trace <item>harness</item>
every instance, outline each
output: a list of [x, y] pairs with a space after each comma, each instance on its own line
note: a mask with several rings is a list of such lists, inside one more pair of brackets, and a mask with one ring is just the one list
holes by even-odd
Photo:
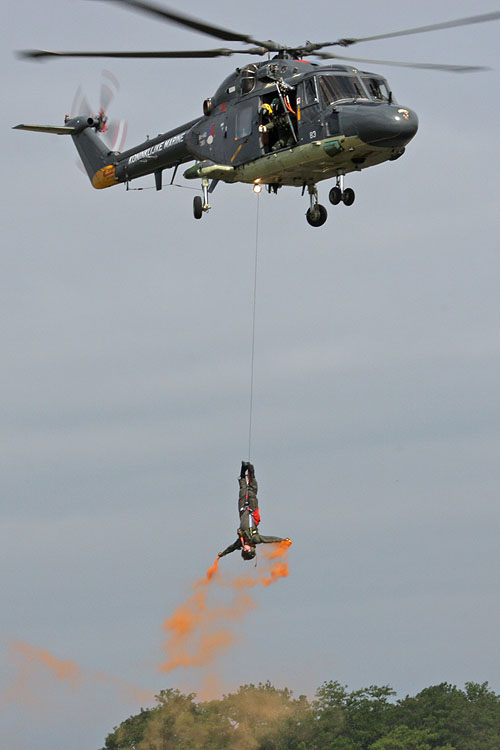
[[260, 512], [258, 507], [254, 510], [250, 509], [249, 496], [248, 493], [245, 497], [245, 502], [243, 506], [239, 510], [240, 514], [248, 510], [249, 520], [249, 525], [251, 529], [254, 523], [257, 527], [261, 520], [260, 516]]
[[246, 544], [254, 545], [253, 537], [259, 534], [257, 527], [260, 522], [260, 515], [258, 506], [255, 510], [251, 510], [248, 489], [248, 477], [247, 480], [247, 491], [243, 505], [239, 508], [240, 515], [247, 511], [248, 513], [248, 520], [249, 528], [244, 530], [238, 527], [237, 534], [243, 547]]

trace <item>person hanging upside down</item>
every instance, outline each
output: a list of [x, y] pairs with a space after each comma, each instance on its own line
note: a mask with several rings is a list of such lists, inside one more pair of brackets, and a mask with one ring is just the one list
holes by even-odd
[[234, 543], [218, 554], [219, 558], [239, 549], [244, 560], [252, 560], [256, 555], [256, 545], [262, 543], [275, 543], [289, 540], [285, 538], [272, 536], [265, 536], [259, 533], [258, 528], [260, 517], [257, 494], [258, 488], [254, 467], [251, 463], [242, 461], [239, 484], [238, 508], [240, 523], [237, 533], [238, 537]]

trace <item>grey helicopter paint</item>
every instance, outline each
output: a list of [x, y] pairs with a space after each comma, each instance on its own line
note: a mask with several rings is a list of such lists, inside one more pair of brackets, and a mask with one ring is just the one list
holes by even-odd
[[[184, 173], [188, 179], [209, 174], [227, 182], [244, 182], [267, 185], [275, 190], [284, 185], [303, 187], [402, 156], [405, 147], [418, 130], [418, 119], [414, 112], [396, 105], [386, 82], [382, 77], [367, 73], [362, 74], [387, 90], [386, 98], [375, 98], [364, 85], [358, 70], [341, 66], [317, 67], [310, 64], [280, 59], [278, 63], [261, 64], [255, 72], [255, 89], [250, 93], [244, 93], [228, 104], [220, 94], [211, 104], [212, 114], [196, 124], [187, 135], [187, 144], [199, 162]], [[281, 121], [281, 140], [266, 141], [266, 126], [262, 121], [271, 102], [282, 108], [275, 116]], [[328, 100], [320, 89], [319, 80], [327, 80], [339, 85], [339, 93], [349, 81], [355, 96], [347, 99], [342, 92]], [[249, 83], [242, 70], [231, 81], [231, 87], [241, 91], [241, 81]], [[290, 106], [289, 112], [282, 101]]]
[[[201, 179], [202, 195], [194, 197], [193, 212], [197, 220], [210, 209], [209, 196], [219, 182], [252, 184], [258, 192], [265, 185], [269, 192], [276, 192], [283, 186], [295, 186], [308, 191], [310, 204], [305, 217], [312, 226], [321, 226], [327, 219], [326, 207], [319, 205], [317, 183], [334, 178], [336, 183], [329, 193], [330, 203], [351, 205], [355, 199], [354, 190], [343, 187], [346, 174], [399, 158], [419, 128], [417, 114], [409, 108], [397, 104], [387, 81], [383, 76], [340, 64], [319, 65], [302, 58], [311, 55], [324, 59], [355, 60], [349, 57], [322, 51], [329, 46], [347, 47], [359, 42], [497, 20], [500, 11], [361, 39], [340, 39], [331, 42], [310, 43], [295, 48], [269, 41], [261, 42], [249, 36], [227, 30], [143, 0], [113, 0], [113, 2], [220, 39], [258, 45], [244, 50], [228, 49], [152, 52], [54, 52], [31, 50], [20, 54], [29, 58], [58, 57], [167, 57], [171, 58], [228, 56], [235, 54], [262, 55], [275, 52], [274, 59], [237, 68], [219, 87], [214, 96], [203, 103], [204, 115], [123, 152], [110, 151], [97, 134], [105, 130], [107, 119], [103, 108], [97, 117], [85, 113], [65, 121], [64, 126], [17, 125], [17, 129], [71, 135], [93, 186], [102, 189], [154, 173], [157, 190], [161, 188], [163, 170], [194, 162], [184, 173], [185, 179]], [[379, 61], [385, 64], [460, 72], [484, 70], [480, 67]]]

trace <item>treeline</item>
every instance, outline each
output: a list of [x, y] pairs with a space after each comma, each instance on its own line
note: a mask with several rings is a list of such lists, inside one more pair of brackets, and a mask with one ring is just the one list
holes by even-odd
[[218, 700], [199, 702], [194, 694], [185, 695], [174, 689], [164, 690], [156, 697], [157, 704], [127, 719], [106, 738], [104, 750], [413, 750], [500, 750], [500, 696], [489, 689], [488, 684], [466, 683], [464, 691], [447, 683], [429, 687], [415, 695], [396, 700], [394, 691], [388, 686], [375, 686], [350, 692], [337, 681], [323, 683], [312, 702], [301, 695], [297, 700], [288, 689], [277, 689], [270, 683], [243, 686]]

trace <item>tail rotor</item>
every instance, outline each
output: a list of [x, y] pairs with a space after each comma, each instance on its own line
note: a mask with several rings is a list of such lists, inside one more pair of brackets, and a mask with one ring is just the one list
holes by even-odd
[[100, 93], [100, 106], [102, 113], [108, 110], [112, 102], [117, 95], [120, 89], [120, 85], [118, 79], [110, 71], [104, 70], [102, 72], [102, 79]]
[[[82, 115], [94, 117], [96, 121], [95, 130], [102, 134], [104, 140], [109, 147], [110, 151], [122, 151], [127, 134], [127, 121], [121, 120], [109, 119], [107, 114], [110, 107], [119, 92], [120, 86], [119, 82], [115, 75], [107, 70], [103, 70], [100, 89], [99, 106], [98, 112], [91, 106], [81, 85], [76, 90], [71, 109], [71, 117]], [[78, 165], [81, 170], [86, 173], [83, 165], [79, 160]]]

